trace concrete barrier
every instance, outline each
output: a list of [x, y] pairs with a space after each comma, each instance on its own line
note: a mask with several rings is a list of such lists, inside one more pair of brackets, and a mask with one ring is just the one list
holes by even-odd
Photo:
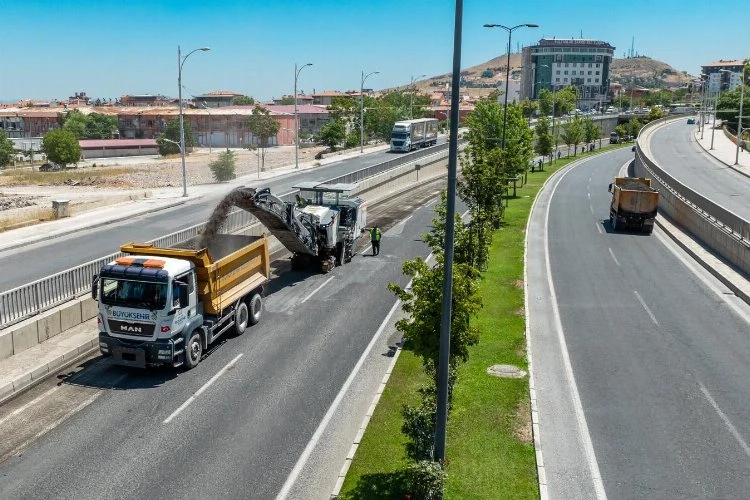
[[20, 322], [0, 332], [0, 360], [22, 352], [40, 343], [47, 341], [64, 331], [95, 317], [97, 312], [97, 303], [90, 297], [84, 297], [70, 302], [44, 312], [39, 315]]
[[[652, 178], [654, 187], [660, 192], [659, 211], [677, 224], [734, 267], [747, 275], [750, 275], [750, 243], [746, 237], [749, 232], [747, 223], [710, 200], [705, 199], [664, 172], [649, 155], [648, 138], [651, 132], [665, 121], [660, 120], [646, 125], [639, 136], [634, 169], [637, 176]], [[643, 137], [645, 144], [640, 144]]]

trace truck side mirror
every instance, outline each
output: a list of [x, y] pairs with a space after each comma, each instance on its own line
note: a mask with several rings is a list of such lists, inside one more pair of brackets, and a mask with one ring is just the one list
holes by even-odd
[[179, 297], [179, 304], [180, 308], [186, 308], [189, 304], [189, 294], [188, 287], [187, 283], [178, 283]]
[[97, 300], [98, 296], [98, 290], [99, 280], [98, 275], [95, 274], [92, 279], [91, 286], [91, 293], [92, 299]]
[[610, 192], [611, 194], [612, 190], [612, 183], [610, 183], [608, 187], [608, 192]]

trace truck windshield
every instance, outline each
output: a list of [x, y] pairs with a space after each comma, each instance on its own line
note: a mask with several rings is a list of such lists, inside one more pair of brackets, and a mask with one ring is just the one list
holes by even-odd
[[402, 132], [394, 132], [391, 137], [392, 139], [403, 140], [407, 138], [408, 137], [408, 133]]
[[102, 289], [101, 299], [103, 303], [109, 305], [120, 306], [153, 310], [160, 310], [164, 308], [166, 304], [167, 290], [167, 285], [163, 283], [146, 282], [142, 281], [124, 280], [108, 278], [103, 278], [101, 283]]

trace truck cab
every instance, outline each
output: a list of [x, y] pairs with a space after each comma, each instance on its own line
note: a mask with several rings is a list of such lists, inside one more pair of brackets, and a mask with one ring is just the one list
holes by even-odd
[[[106, 356], [115, 355], [119, 364], [147, 365], [162, 362], [173, 362], [176, 352], [178, 357], [184, 345], [184, 331], [202, 323], [196, 291], [195, 266], [189, 261], [157, 256], [126, 256], [117, 259], [111, 263], [103, 266], [92, 287], [92, 295], [99, 298], [98, 324], [100, 332], [100, 351]], [[142, 348], [144, 341], [150, 345], [149, 349], [129, 349], [129, 344], [139, 344]]]

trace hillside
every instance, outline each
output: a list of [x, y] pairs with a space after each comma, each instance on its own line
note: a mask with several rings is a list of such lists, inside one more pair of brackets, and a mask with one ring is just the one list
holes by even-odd
[[685, 72], [678, 71], [666, 63], [646, 57], [633, 57], [622, 59], [614, 59], [611, 68], [611, 79], [616, 82], [628, 85], [632, 83], [646, 87], [679, 87], [685, 85], [697, 77], [690, 75]]
[[[612, 82], [628, 85], [633, 84], [646, 87], [681, 87], [697, 77], [677, 70], [666, 63], [646, 57], [634, 57], [622, 59], [614, 59], [611, 68], [611, 78]], [[507, 54], [503, 54], [486, 62], [465, 69], [461, 72], [462, 80], [469, 85], [463, 86], [461, 93], [476, 97], [484, 96], [497, 87], [498, 83], [504, 81], [506, 68]], [[450, 85], [451, 77], [450, 72], [424, 79], [414, 83], [419, 92], [428, 94], [440, 89], [445, 89]], [[510, 56], [511, 78], [520, 76], [521, 68], [521, 53], [515, 53]], [[408, 86], [408, 81], [403, 87]]]

